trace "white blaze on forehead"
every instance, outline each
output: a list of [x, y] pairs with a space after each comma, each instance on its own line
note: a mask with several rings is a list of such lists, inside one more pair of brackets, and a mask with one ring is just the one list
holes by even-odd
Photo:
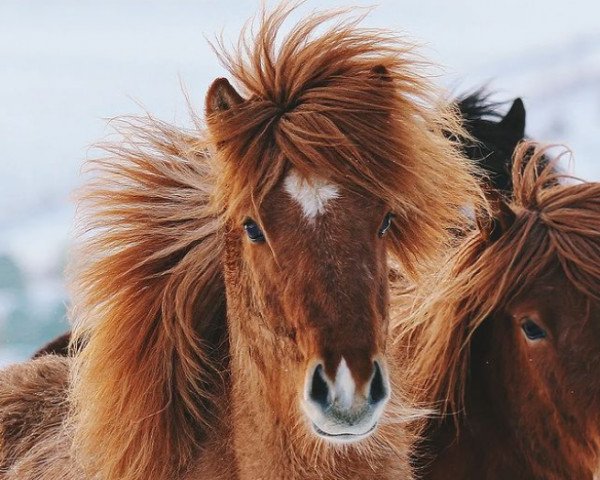
[[356, 390], [356, 385], [346, 361], [343, 356], [337, 370], [334, 387], [334, 400], [338, 408], [346, 410], [351, 408], [353, 404]]
[[339, 191], [337, 186], [317, 177], [308, 179], [301, 177], [296, 170], [291, 170], [285, 179], [284, 184], [284, 189], [301, 207], [306, 218], [313, 221], [318, 215], [322, 215], [325, 211], [328, 201], [339, 197]]

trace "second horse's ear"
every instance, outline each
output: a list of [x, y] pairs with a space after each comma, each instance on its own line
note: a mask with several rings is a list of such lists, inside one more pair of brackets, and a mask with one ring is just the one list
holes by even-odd
[[511, 107], [500, 123], [517, 141], [522, 140], [525, 136], [526, 113], [524, 104], [521, 98], [516, 98]]
[[205, 101], [205, 114], [208, 119], [214, 115], [228, 110], [244, 102], [243, 98], [225, 78], [217, 78], [211, 85], [207, 93]]

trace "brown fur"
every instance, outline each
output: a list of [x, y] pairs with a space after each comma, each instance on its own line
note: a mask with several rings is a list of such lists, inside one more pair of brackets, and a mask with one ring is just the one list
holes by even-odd
[[[0, 371], [0, 459], [0, 477], [4, 480], [18, 480], [26, 478], [46, 479], [59, 478], [58, 473], [50, 464], [60, 464], [65, 463], [57, 460], [61, 455], [65, 459], [69, 457], [69, 449], [67, 429], [63, 423], [67, 416], [68, 406], [66, 385], [68, 380], [70, 362], [67, 358], [50, 355], [46, 355], [42, 358], [19, 365], [14, 365]], [[49, 474], [48, 469], [53, 470], [53, 474]]]
[[[361, 443], [339, 447], [326, 443], [311, 432], [298, 403], [308, 362], [320, 357], [331, 374], [344, 355], [360, 388], [367, 380], [374, 356], [384, 360], [393, 380], [399, 377], [398, 366], [386, 348], [388, 321], [388, 259], [414, 279], [449, 241], [450, 229], [465, 225], [464, 206], [484, 202], [469, 165], [443, 132], [462, 134], [454, 112], [443, 109], [432, 86], [420, 75], [410, 47], [387, 32], [360, 29], [355, 20], [342, 20], [338, 14], [318, 14], [300, 22], [276, 49], [276, 37], [291, 9], [282, 7], [269, 15], [263, 14], [253, 39], [243, 35], [235, 54], [219, 54], [242, 93], [238, 94], [223, 80], [217, 80], [207, 95], [207, 131], [184, 132], [152, 119], [127, 121], [123, 142], [105, 145], [109, 157], [95, 162], [98, 178], [83, 191], [84, 237], [72, 274], [75, 338], [82, 346], [71, 374], [73, 458], [89, 478], [109, 480], [241, 479], [330, 479], [411, 478], [407, 454], [412, 438], [403, 425], [415, 412], [409, 408], [399, 385], [393, 385], [393, 396], [377, 431]], [[292, 167], [306, 177], [316, 176], [336, 184], [342, 192], [332, 211], [310, 228], [291, 199], [282, 193], [281, 182]], [[262, 224], [268, 244], [251, 245], [241, 225], [250, 216]], [[396, 221], [387, 239], [378, 239], [377, 228], [388, 209], [396, 213]], [[330, 20], [338, 23], [321, 33]]]
[[[411, 360], [408, 378], [422, 402], [436, 405], [449, 416], [430, 422], [426, 430], [429, 440], [423, 444], [435, 456], [425, 478], [552, 479], [591, 478], [600, 461], [600, 383], [593, 367], [600, 359], [600, 183], [575, 183], [558, 174], [544, 157], [544, 150], [525, 142], [516, 152], [513, 173], [514, 197], [496, 221], [493, 229], [473, 233], [457, 250], [433, 282], [436, 288], [434, 292], [417, 291], [413, 300], [417, 306], [413, 318], [401, 326], [400, 344], [409, 346]], [[549, 332], [549, 338], [529, 344], [518, 323], [531, 316]], [[426, 467], [430, 457], [426, 455], [420, 462]]]

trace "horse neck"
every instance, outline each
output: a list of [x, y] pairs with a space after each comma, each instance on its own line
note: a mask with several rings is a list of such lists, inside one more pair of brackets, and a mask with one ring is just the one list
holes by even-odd
[[[252, 300], [252, 286], [242, 273], [235, 254], [230, 252], [225, 263], [230, 347], [232, 434], [232, 441], [239, 480], [255, 479], [268, 480], [331, 480], [343, 478], [358, 480], [377, 478], [384, 480], [400, 478], [408, 480], [412, 479], [407, 454], [408, 448], [403, 431], [399, 429], [397, 451], [393, 451], [392, 440], [378, 452], [359, 453], [358, 448], [338, 449], [324, 448], [320, 440], [302, 433], [305, 419], [298, 400], [299, 365], [302, 361], [294, 340], [282, 332], [274, 332], [257, 312]], [[393, 428], [401, 427], [390, 426], [385, 429], [388, 437]]]
[[465, 412], [461, 416], [457, 425], [454, 418], [447, 418], [440, 424], [431, 428], [428, 444], [424, 446], [436, 457], [426, 478], [430, 480], [485, 478], [490, 480], [543, 478], [549, 480], [559, 480], [570, 478], [593, 480], [597, 458], [585, 458], [581, 451], [588, 450], [573, 438], [565, 421], [546, 405], [536, 406], [526, 418], [513, 413], [510, 400], [514, 398], [507, 375], [507, 368], [517, 368], [516, 364], [509, 365], [492, 345], [502, 345], [511, 340], [499, 337], [487, 322], [473, 338], [471, 347], [470, 374], [465, 397]]

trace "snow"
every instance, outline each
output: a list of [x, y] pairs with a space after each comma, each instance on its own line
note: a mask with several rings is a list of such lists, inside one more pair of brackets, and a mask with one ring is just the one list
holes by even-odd
[[[84, 2], [76, 0], [3, 0], [0, 4], [0, 130], [0, 253], [12, 257], [28, 282], [23, 298], [33, 309], [64, 300], [60, 273], [69, 243], [73, 211], [69, 197], [78, 184], [81, 165], [88, 154], [90, 144], [107, 134], [106, 120], [117, 115], [142, 112], [142, 107], [166, 120], [187, 123], [186, 107], [180, 84], [184, 83], [195, 106], [201, 108], [204, 93], [212, 79], [225, 74], [207, 42], [223, 31], [226, 39], [233, 41], [244, 21], [256, 11], [258, 0], [182, 0], [168, 1], [106, 0], [102, 2]], [[600, 163], [594, 159], [600, 148], [600, 3], [594, 0], [569, 2], [552, 0], [485, 2], [475, 0], [433, 1], [402, 1], [380, 0], [366, 21], [366, 25], [400, 30], [423, 45], [423, 55], [444, 66], [434, 70], [438, 83], [459, 92], [487, 82], [501, 100], [522, 96], [528, 112], [528, 133], [536, 139], [570, 145], [575, 157], [575, 173], [589, 179], [600, 180]], [[33, 345], [13, 345], [0, 351], [0, 362], [14, 361], [29, 353]], [[316, 8], [347, 6], [349, 1], [310, 1], [300, 9], [300, 15]], [[0, 295], [0, 327], [7, 319]]]

